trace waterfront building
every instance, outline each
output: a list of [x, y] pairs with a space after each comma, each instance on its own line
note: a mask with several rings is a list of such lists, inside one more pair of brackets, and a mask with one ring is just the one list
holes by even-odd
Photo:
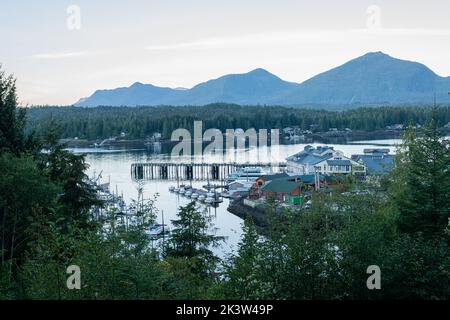
[[395, 156], [390, 154], [389, 155], [390, 150], [386, 148], [372, 148], [370, 149], [364, 149], [363, 152], [365, 154], [360, 154], [352, 155], [352, 160], [358, 162], [366, 167], [367, 174], [374, 175], [378, 175], [385, 174], [389, 172], [393, 169], [394, 165]]
[[263, 196], [267, 199], [274, 199], [283, 202], [291, 197], [299, 197], [301, 194], [302, 181], [299, 179], [292, 179], [282, 178], [273, 180], [261, 187], [261, 191]]
[[287, 158], [287, 171], [290, 173], [306, 175], [317, 173], [328, 175], [339, 174], [347, 174], [364, 175], [366, 171], [365, 165], [344, 156], [342, 151], [334, 150], [334, 147], [324, 146], [318, 146], [317, 148], [307, 145], [303, 150]]

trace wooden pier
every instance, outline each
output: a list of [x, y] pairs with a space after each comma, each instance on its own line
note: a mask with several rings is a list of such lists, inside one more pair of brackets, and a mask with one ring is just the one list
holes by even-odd
[[276, 165], [259, 163], [181, 163], [159, 162], [153, 163], [133, 163], [131, 166], [131, 175], [133, 180], [171, 180], [188, 181], [192, 180], [199, 181], [205, 181], [209, 180], [214, 181], [220, 181], [224, 180], [233, 172], [246, 167], [260, 167], [274, 173], [285, 171], [286, 165], [282, 163]]

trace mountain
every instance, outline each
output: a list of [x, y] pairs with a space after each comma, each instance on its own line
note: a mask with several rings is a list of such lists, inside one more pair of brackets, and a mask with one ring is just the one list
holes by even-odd
[[244, 105], [258, 104], [297, 105], [343, 106], [367, 104], [395, 104], [428, 103], [432, 102], [435, 94], [438, 102], [450, 103], [448, 92], [450, 91], [450, 77], [445, 78], [439, 76], [423, 64], [397, 59], [381, 52], [372, 52], [348, 62], [338, 67], [318, 75], [300, 84], [285, 81], [263, 69], [257, 69], [244, 74], [231, 74], [199, 84], [190, 89], [173, 89], [144, 84], [138, 82], [127, 88], [120, 88], [109, 90], [98, 90], [92, 96], [79, 100], [75, 105], [88, 107], [101, 105], [110, 106], [170, 105], [202, 105], [218, 102], [232, 103]]
[[302, 83], [299, 88], [283, 98], [283, 103], [299, 104], [308, 103], [348, 105], [353, 104], [391, 104], [432, 102], [436, 91], [438, 101], [450, 101], [447, 94], [450, 89], [450, 79], [440, 77], [423, 64], [393, 58], [381, 52], [373, 52], [352, 60], [343, 65], [316, 76]]
[[256, 69], [252, 71], [244, 74], [233, 74], [225, 76], [199, 84], [190, 89], [179, 88], [175, 89], [158, 87], [151, 85], [136, 83], [127, 88], [120, 88], [109, 90], [98, 90], [90, 97], [81, 99], [75, 104], [78, 106], [97, 106], [101, 105], [110, 106], [128, 106], [151, 105], [202, 105], [217, 102], [223, 102], [241, 104], [262, 104], [271, 103], [273, 98], [290, 93], [298, 84], [287, 82], [282, 80], [274, 75], [263, 69]]
[[80, 99], [75, 105], [78, 106], [127, 106], [150, 105], [157, 105], [164, 104], [165, 99], [172, 99], [181, 94], [183, 90], [174, 89], [154, 86], [149, 84], [144, 84], [137, 82], [130, 86], [108, 90], [97, 90], [94, 94], [87, 98]]
[[[263, 69], [257, 69], [245, 74], [237, 74], [227, 75], [198, 85], [189, 90], [184, 98], [188, 101], [188, 104], [203, 105], [215, 102], [225, 102], [245, 105], [252, 104], [271, 104], [276, 97], [287, 95], [299, 85], [297, 84], [284, 81], [276, 76]], [[182, 100], [176, 104], [185, 104]]]

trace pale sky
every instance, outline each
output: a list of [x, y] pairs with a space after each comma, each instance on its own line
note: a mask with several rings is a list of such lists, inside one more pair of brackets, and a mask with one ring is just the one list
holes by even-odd
[[161, 86], [189, 88], [198, 83], [230, 73], [243, 73], [258, 68], [263, 68], [288, 81], [301, 82], [317, 74], [371, 51], [382, 51], [395, 57], [424, 63], [440, 76], [450, 76], [450, 0], [339, 0], [276, 0], [271, 1], [259, 0], [130, 0], [126, 1], [82, 0], [0, 0], [0, 62], [6, 71], [16, 76], [20, 101], [24, 104], [73, 104], [80, 98], [91, 95], [95, 90], [128, 86], [137, 81]]

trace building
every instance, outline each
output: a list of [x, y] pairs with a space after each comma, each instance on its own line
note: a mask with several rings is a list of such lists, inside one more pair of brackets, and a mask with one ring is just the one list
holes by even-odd
[[263, 175], [257, 178], [254, 184], [250, 190], [249, 193], [249, 198], [253, 199], [257, 199], [261, 197], [262, 193], [261, 188], [268, 183], [273, 180], [278, 179], [291, 177], [286, 173], [284, 172], [281, 173]]
[[254, 182], [250, 181], [242, 181], [238, 180], [228, 184], [228, 196], [233, 199], [237, 199], [244, 196], [247, 196], [249, 193], [254, 184]]
[[390, 150], [386, 148], [373, 148], [371, 149], [364, 149], [362, 155], [352, 155], [352, 160], [353, 160], [365, 166], [368, 174], [373, 175], [379, 175], [384, 174], [389, 172], [393, 169], [394, 165], [395, 156], [390, 154], [389, 155]]
[[273, 180], [283, 178], [288, 178], [289, 176], [287, 173], [283, 172], [281, 173], [272, 174], [268, 175], [264, 175], [256, 179], [256, 185], [260, 187], [264, 185]]
[[391, 130], [402, 130], [406, 129], [406, 126], [402, 124], [396, 124], [392, 125], [386, 126], [386, 129]]
[[318, 146], [317, 148], [307, 145], [304, 150], [287, 158], [287, 171], [291, 173], [305, 175], [313, 174], [316, 172], [329, 175], [334, 174], [354, 174], [363, 175], [366, 173], [366, 169], [363, 163], [360, 163], [344, 156], [342, 152], [334, 149], [333, 147], [325, 146]]
[[310, 195], [313, 190], [323, 188], [327, 189], [332, 179], [332, 177], [319, 174], [312, 174], [310, 175], [297, 175], [279, 178], [268, 181], [260, 187], [259, 197], [269, 198], [290, 204], [300, 204], [305, 195]]
[[292, 197], [297, 197], [301, 195], [302, 181], [298, 179], [282, 178], [273, 180], [261, 187], [262, 196], [268, 199], [274, 199], [284, 203], [288, 199]]

